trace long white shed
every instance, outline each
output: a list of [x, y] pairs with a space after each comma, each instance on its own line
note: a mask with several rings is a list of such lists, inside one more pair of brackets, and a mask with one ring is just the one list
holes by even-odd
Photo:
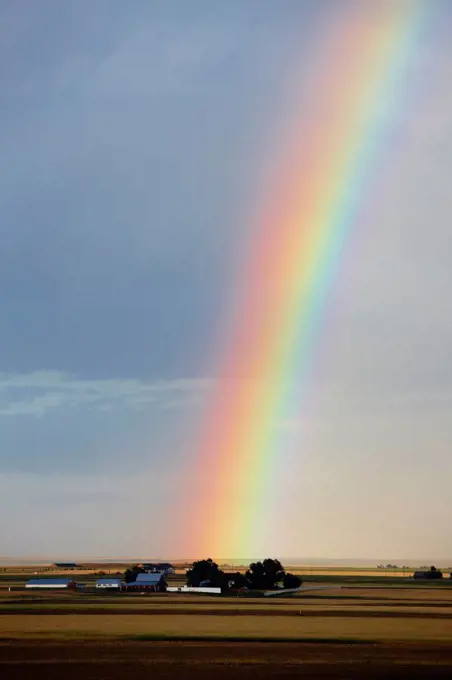
[[181, 593], [195, 593], [216, 594], [221, 594], [221, 587], [198, 587], [182, 586], [180, 587], [168, 587], [166, 592]]
[[71, 579], [56, 579], [40, 578], [38, 579], [32, 579], [27, 582], [25, 586], [28, 589], [77, 589], [77, 583]]
[[96, 589], [120, 589], [123, 583], [121, 579], [106, 578], [102, 578], [97, 580], [96, 585]]

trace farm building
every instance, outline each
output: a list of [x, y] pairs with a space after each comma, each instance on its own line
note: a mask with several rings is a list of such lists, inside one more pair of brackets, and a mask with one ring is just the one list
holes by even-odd
[[123, 584], [122, 579], [112, 578], [102, 578], [97, 580], [96, 585], [96, 589], [120, 589]]
[[185, 586], [175, 587], [168, 587], [166, 592], [179, 593], [198, 593], [214, 595], [219, 595], [222, 591], [220, 587], [215, 587], [203, 586], [197, 587], [189, 586]]
[[141, 565], [138, 565], [148, 573], [162, 573], [166, 575], [174, 574], [175, 570], [173, 566], [169, 563], [145, 563]]
[[162, 592], [166, 591], [167, 585], [164, 579], [164, 573], [143, 573], [137, 575], [136, 581], [124, 584], [123, 583], [122, 589], [127, 591], [146, 592]]
[[32, 589], [66, 589], [75, 590], [78, 586], [74, 580], [70, 579], [49, 579], [32, 579], [27, 582], [25, 587]]
[[423, 580], [442, 579], [443, 575], [441, 571], [433, 567], [427, 571], [415, 571], [412, 577], [416, 580]]
[[424, 579], [428, 578], [427, 573], [429, 572], [425, 571], [415, 571], [413, 575], [413, 578], [417, 580]]

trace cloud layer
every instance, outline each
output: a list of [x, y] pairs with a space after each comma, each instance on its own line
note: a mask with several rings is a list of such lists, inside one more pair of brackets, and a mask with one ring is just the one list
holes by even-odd
[[138, 408], [151, 403], [166, 408], [182, 403], [194, 402], [204, 393], [209, 384], [207, 379], [185, 379], [148, 382], [137, 380], [108, 379], [104, 380], [83, 380], [55, 371], [38, 371], [22, 375], [0, 374], [0, 416], [34, 415], [41, 416], [56, 409], [71, 409], [79, 407], [88, 407], [93, 409], [108, 410], [115, 408]]

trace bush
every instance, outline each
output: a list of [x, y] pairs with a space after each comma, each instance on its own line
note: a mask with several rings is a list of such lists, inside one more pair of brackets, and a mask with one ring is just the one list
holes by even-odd
[[290, 573], [286, 573], [283, 579], [283, 585], [284, 589], [292, 589], [300, 587], [302, 583], [302, 579], [298, 576]]

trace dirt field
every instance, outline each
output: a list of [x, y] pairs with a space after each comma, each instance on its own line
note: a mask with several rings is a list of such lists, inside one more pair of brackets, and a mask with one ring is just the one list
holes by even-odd
[[18, 643], [14, 645], [0, 644], [0, 670], [2, 679], [45, 680], [80, 680], [121, 680], [125, 677], [131, 680], [161, 680], [170, 678], [200, 680], [215, 677], [215, 680], [285, 678], [359, 679], [376, 680], [392, 678], [412, 680], [450, 678], [452, 670], [452, 653], [450, 645], [389, 644], [369, 645], [293, 643], [262, 643], [136, 642], [111, 643], [106, 642], [62, 643]]

